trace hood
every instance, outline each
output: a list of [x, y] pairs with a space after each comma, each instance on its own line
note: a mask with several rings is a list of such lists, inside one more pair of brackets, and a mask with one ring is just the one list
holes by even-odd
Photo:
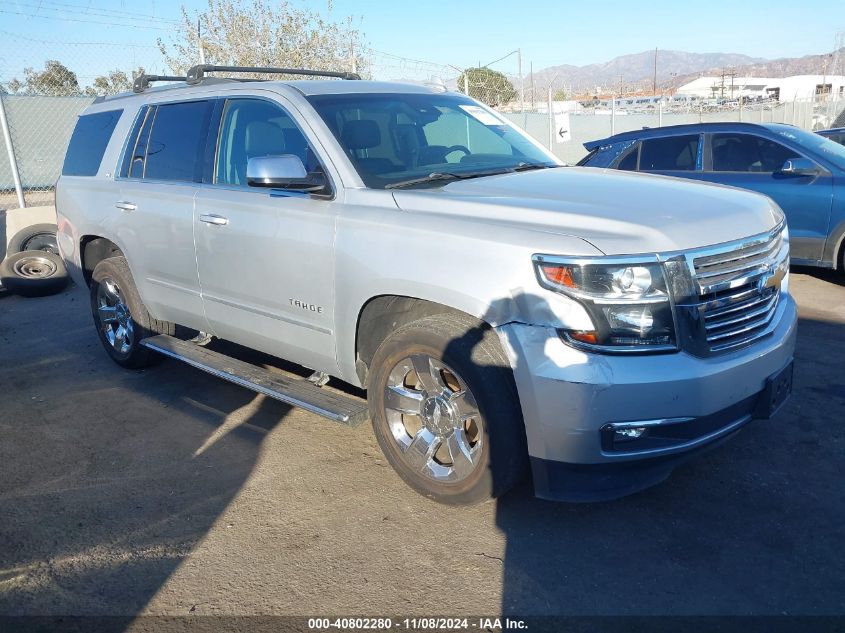
[[781, 221], [782, 213], [775, 203], [765, 196], [744, 190], [690, 180], [583, 167], [565, 167], [456, 181], [435, 189], [394, 191], [397, 206], [406, 211], [447, 215], [582, 238], [607, 255], [650, 253], [683, 250], [722, 243], [765, 232]]

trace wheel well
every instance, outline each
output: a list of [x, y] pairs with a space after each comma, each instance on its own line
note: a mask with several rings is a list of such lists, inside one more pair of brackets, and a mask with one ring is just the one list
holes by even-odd
[[94, 269], [99, 262], [110, 257], [122, 255], [122, 252], [118, 246], [109, 240], [105, 238], [97, 236], [84, 236], [80, 243], [81, 262], [84, 276], [86, 283], [90, 283], [91, 277]]
[[362, 384], [366, 387], [369, 367], [377, 349], [392, 332], [406, 324], [424, 317], [442, 314], [455, 314], [471, 316], [450, 306], [412, 297], [392, 295], [382, 295], [370, 299], [362, 308], [359, 314], [356, 331], [356, 371]]

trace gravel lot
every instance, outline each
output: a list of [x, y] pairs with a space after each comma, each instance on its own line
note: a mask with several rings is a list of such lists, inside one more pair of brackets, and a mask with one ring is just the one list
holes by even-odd
[[845, 500], [843, 496], [845, 468], [845, 284], [831, 274], [794, 271], [792, 281], [801, 316], [793, 398], [778, 419], [751, 424], [731, 442], [682, 467], [663, 485], [620, 501], [590, 505], [556, 504], [534, 500], [526, 488], [495, 503], [464, 509], [442, 507], [410, 492], [382, 458], [369, 426], [350, 429], [285, 406], [172, 361], [139, 373], [120, 369], [106, 357], [93, 331], [85, 292], [78, 287], [42, 300], [0, 297], [0, 614], [367, 614], [372, 615], [493, 614], [845, 614]]

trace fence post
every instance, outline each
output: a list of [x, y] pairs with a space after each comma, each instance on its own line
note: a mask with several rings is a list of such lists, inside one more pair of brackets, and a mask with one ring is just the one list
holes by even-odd
[[662, 97], [661, 99], [658, 103], [658, 127], [662, 127], [663, 110], [663, 106]]
[[611, 136], [615, 135], [615, 127], [616, 105], [616, 101], [615, 97], [612, 97], [611, 118]]
[[549, 150], [553, 152], [554, 134], [554, 115], [552, 109], [553, 104], [552, 95], [552, 89], [550, 84], [548, 91], [547, 99], [548, 107], [548, 119], [549, 133], [548, 138], [549, 146]]
[[17, 196], [18, 202], [20, 208], [25, 208], [26, 205], [17, 164], [12, 142], [12, 138], [8, 124], [3, 96], [0, 94], [0, 127], [3, 133], [7, 150], [10, 167], [12, 174]]

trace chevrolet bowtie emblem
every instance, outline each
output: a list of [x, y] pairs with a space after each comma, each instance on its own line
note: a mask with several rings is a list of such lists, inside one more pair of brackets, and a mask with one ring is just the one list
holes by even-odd
[[784, 267], [780, 266], [777, 266], [761, 279], [760, 287], [761, 289], [770, 288], [775, 288], [779, 287], [781, 282], [784, 278], [786, 273]]

